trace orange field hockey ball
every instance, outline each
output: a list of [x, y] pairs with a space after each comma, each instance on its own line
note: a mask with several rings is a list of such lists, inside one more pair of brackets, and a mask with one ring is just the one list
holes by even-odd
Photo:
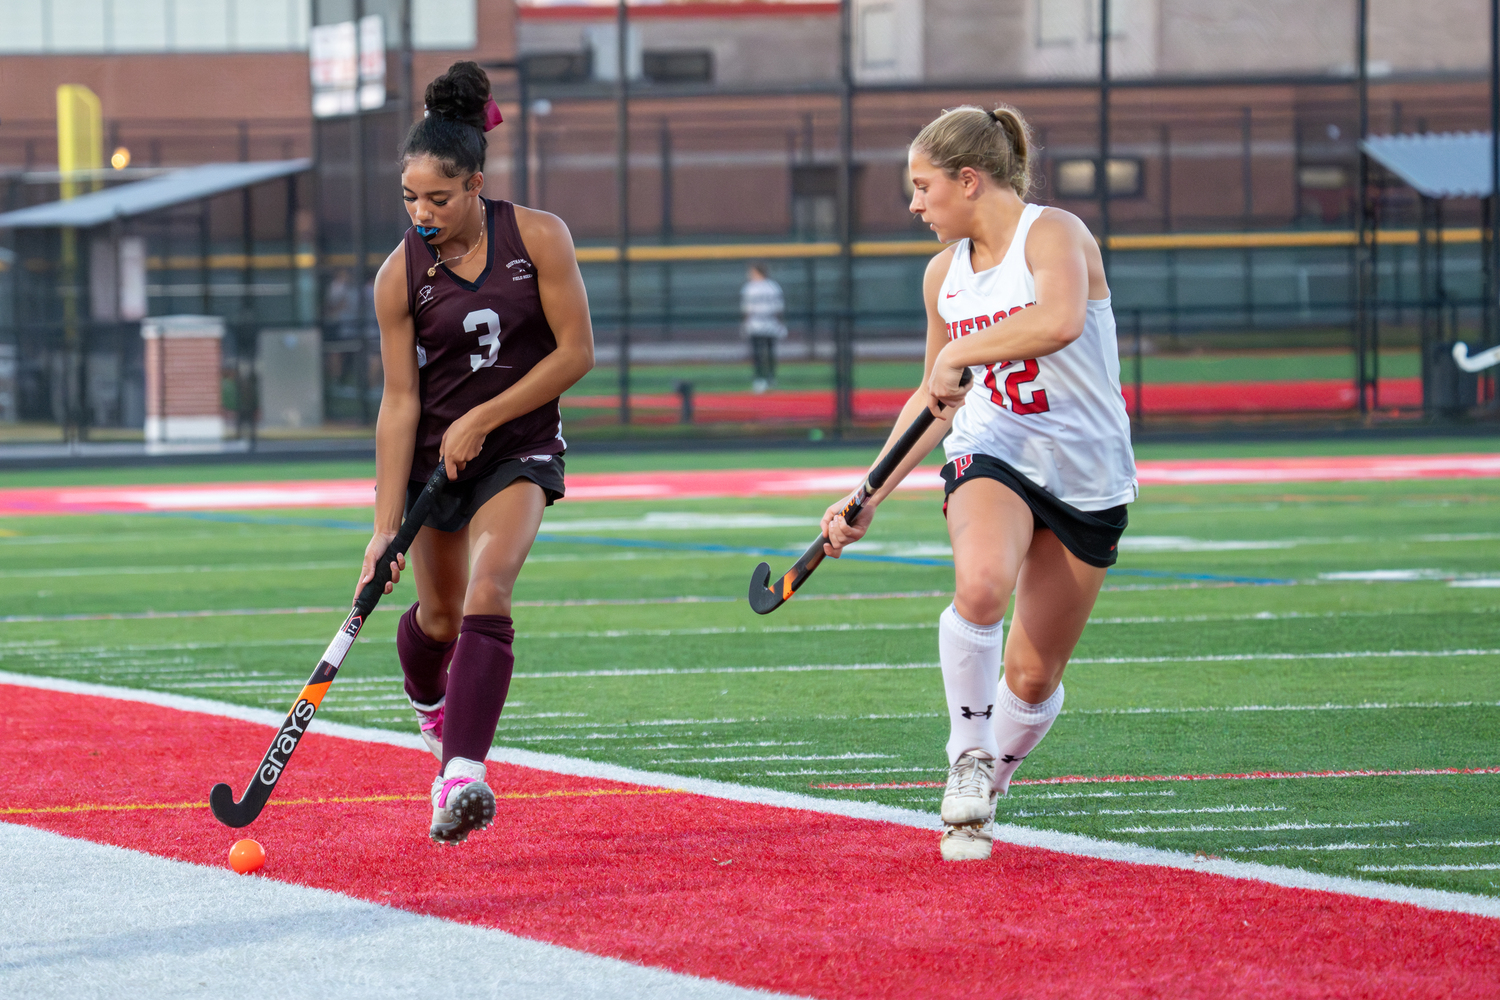
[[242, 839], [233, 845], [229, 852], [229, 863], [231, 868], [239, 874], [250, 874], [260, 869], [265, 863], [265, 850], [258, 842], [252, 839]]

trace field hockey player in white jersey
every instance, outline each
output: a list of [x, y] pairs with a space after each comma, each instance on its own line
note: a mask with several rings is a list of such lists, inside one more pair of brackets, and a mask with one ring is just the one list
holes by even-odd
[[[1030, 180], [1028, 125], [1015, 109], [967, 107], [948, 110], [922, 130], [910, 147], [911, 207], [948, 247], [930, 261], [924, 281], [927, 327], [924, 379], [906, 405], [885, 448], [924, 406], [939, 418], [851, 525], [837, 515], [843, 502], [830, 507], [822, 520], [830, 557], [865, 534], [879, 502], [947, 435], [944, 507], [955, 560], [955, 599], [939, 618], [939, 653], [950, 720], [949, 775], [942, 805], [941, 855], [949, 861], [989, 858], [997, 796], [1005, 794], [1015, 770], [1044, 737], [1063, 705], [1062, 676], [1106, 577], [1137, 490], [1108, 286], [1097, 243], [1080, 219], [1064, 211], [1026, 203]], [[1014, 593], [1015, 607], [1008, 638], [1002, 620]], [[974, 370], [971, 388], [959, 388], [964, 367]]]

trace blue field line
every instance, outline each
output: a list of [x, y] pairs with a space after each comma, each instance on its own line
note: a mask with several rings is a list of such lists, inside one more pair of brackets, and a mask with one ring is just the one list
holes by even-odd
[[[691, 551], [762, 556], [800, 557], [805, 549], [771, 548], [733, 546], [710, 543], [675, 542], [659, 540], [610, 538], [599, 536], [560, 535], [543, 532], [538, 534], [537, 540], [558, 543], [571, 543], [617, 547]], [[925, 566], [952, 567], [952, 559], [893, 556], [847, 552], [841, 558], [849, 560]]]
[[[713, 543], [678, 542], [659, 540], [614, 538], [602, 536], [562, 535], [540, 531], [536, 541], [564, 544], [574, 544], [673, 551], [691, 551], [735, 555], [799, 557], [804, 550], [799, 549], [732, 546]], [[160, 516], [179, 517], [220, 522], [333, 528], [344, 530], [370, 531], [369, 523], [335, 519], [275, 516], [256, 516], [226, 512], [195, 512], [161, 512]], [[1292, 579], [1255, 577], [1140, 569], [1116, 568], [1106, 571], [1111, 575], [1262, 586], [1294, 585], [1299, 582]], [[869, 554], [848, 552], [842, 558], [846, 560], [931, 567], [952, 567], [952, 560], [923, 557]]]
[[1299, 584], [1298, 580], [1285, 578], [1266, 578], [1153, 570], [1110, 568], [1107, 572], [1112, 575], [1119, 575], [1149, 577], [1264, 586], [1287, 586]]
[[199, 511], [159, 511], [151, 513], [155, 516], [227, 523], [330, 528], [343, 530], [372, 531], [372, 522], [359, 522], [339, 519], [275, 516], [256, 516], [231, 512]]

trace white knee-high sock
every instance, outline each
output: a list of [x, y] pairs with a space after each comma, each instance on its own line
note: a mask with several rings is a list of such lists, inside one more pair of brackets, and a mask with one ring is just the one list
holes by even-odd
[[1003, 620], [989, 627], [977, 626], [963, 619], [951, 604], [940, 616], [939, 639], [940, 660], [950, 719], [950, 734], [947, 750], [951, 766], [965, 752], [976, 751], [993, 759], [999, 756], [992, 723], [995, 715], [995, 697], [1003, 660]]
[[1061, 683], [1053, 694], [1040, 704], [1032, 704], [1022, 700], [1014, 694], [1002, 678], [998, 685], [997, 700], [993, 729], [997, 752], [995, 786], [1000, 795], [1005, 795], [1012, 776], [1021, 763], [1041, 741], [1062, 709], [1064, 698], [1064, 689]]

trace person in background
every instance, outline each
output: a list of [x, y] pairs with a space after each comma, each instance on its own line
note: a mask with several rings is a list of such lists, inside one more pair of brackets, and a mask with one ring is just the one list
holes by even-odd
[[787, 337], [787, 329], [782, 320], [784, 297], [780, 285], [768, 277], [766, 267], [758, 263], [749, 266], [746, 281], [741, 290], [742, 332], [749, 339], [754, 368], [753, 389], [758, 394], [775, 383], [776, 367], [776, 342]]

